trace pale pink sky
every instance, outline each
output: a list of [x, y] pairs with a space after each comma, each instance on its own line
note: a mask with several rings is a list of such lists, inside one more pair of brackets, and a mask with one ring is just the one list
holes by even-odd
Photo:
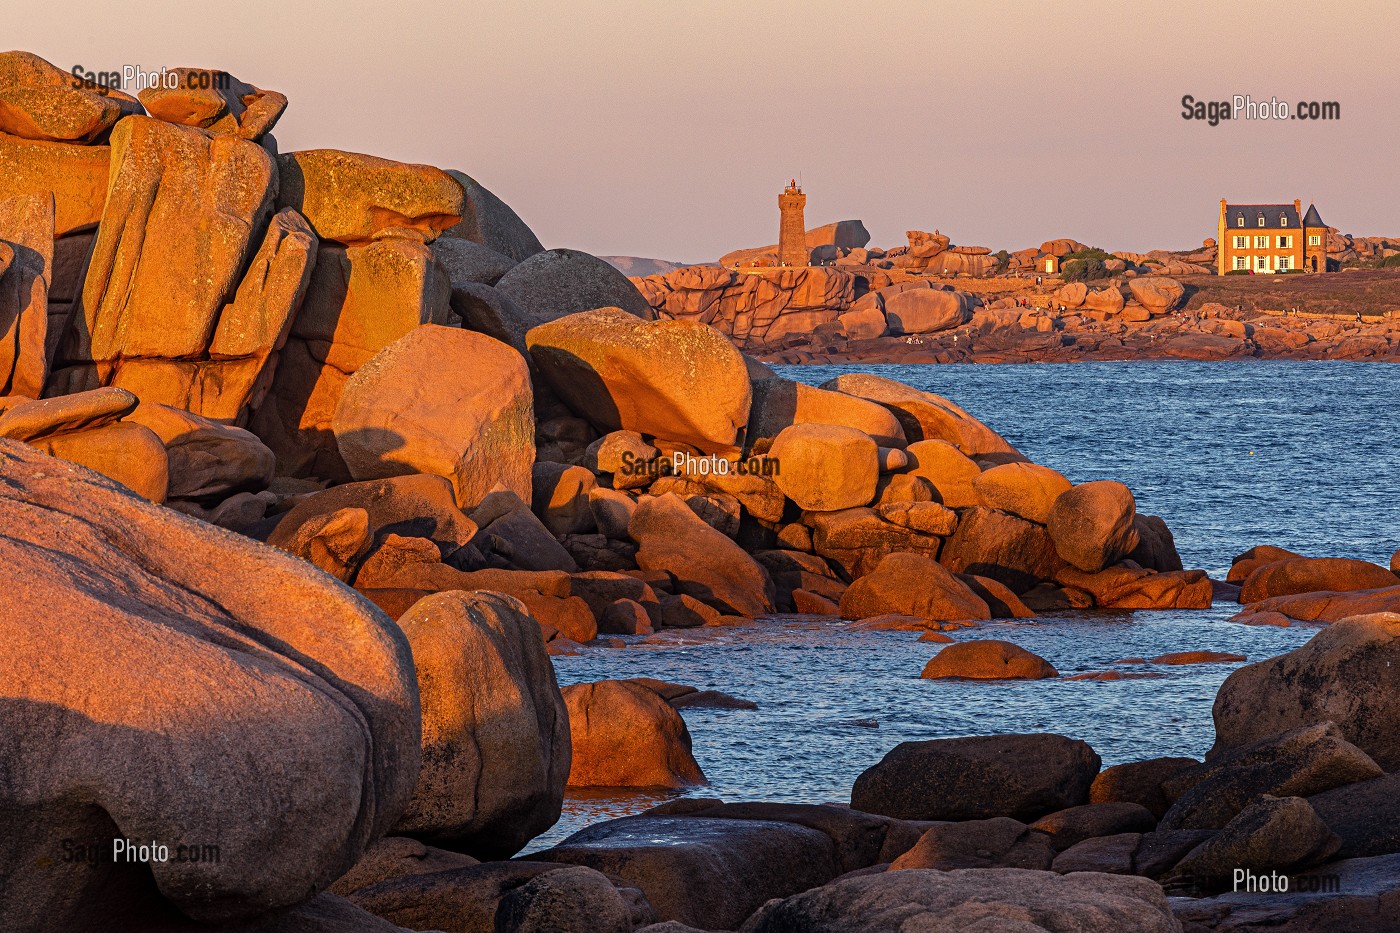
[[[125, 64], [216, 67], [290, 96], [290, 107], [275, 131], [283, 150], [330, 147], [464, 170], [509, 202], [548, 245], [695, 262], [776, 239], [778, 190], [791, 174], [805, 180], [809, 226], [854, 216], [864, 220], [877, 246], [902, 244], [905, 229], [940, 229], [958, 243], [1015, 249], [1065, 235], [1111, 249], [1186, 248], [1214, 233], [1218, 201], [1315, 201], [1326, 222], [1352, 233], [1400, 235], [1400, 176], [1394, 168], [1400, 141], [1400, 5], [1281, 0], [1268, 3], [966, 2], [836, 0], [598, 0], [252, 2], [208, 8], [190, 0], [148, 0], [123, 6], [73, 0], [62, 3], [11, 3], [5, 14], [5, 44], [35, 52], [64, 69], [114, 70]], [[1341, 102], [1340, 122], [1224, 123], [1214, 127], [1181, 119], [1180, 98], [1188, 93], [1205, 100], [1234, 95]]]

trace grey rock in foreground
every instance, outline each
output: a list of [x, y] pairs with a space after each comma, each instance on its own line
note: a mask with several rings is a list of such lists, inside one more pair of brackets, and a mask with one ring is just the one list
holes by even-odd
[[943, 872], [931, 870], [898, 871], [846, 879], [767, 905], [744, 924], [741, 933], [949, 933], [976, 930], [1034, 933], [1042, 930], [1081, 933], [1176, 933], [1180, 930], [1158, 885], [1142, 878], [1085, 873], [1062, 876], [1050, 872], [1015, 869], [984, 869]]
[[1400, 854], [1338, 861], [1289, 878], [1288, 893], [1255, 893], [1240, 891], [1202, 899], [1179, 897], [1169, 899], [1172, 909], [1187, 933], [1232, 933], [1236, 931], [1276, 930], [1291, 933], [1397, 933], [1400, 929]]

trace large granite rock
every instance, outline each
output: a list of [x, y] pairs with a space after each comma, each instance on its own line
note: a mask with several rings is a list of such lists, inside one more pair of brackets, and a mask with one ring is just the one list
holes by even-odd
[[263, 90], [241, 81], [226, 72], [212, 69], [174, 68], [167, 73], [174, 75], [175, 87], [156, 86], [141, 91], [138, 96], [141, 103], [152, 117], [173, 123], [200, 128], [216, 134], [230, 134], [254, 141], [259, 140], [274, 127], [289, 102], [280, 92]]
[[1128, 286], [1133, 298], [1153, 316], [1165, 314], [1177, 306], [1186, 292], [1184, 286], [1176, 280], [1165, 276], [1149, 276], [1128, 279]]
[[[62, 360], [50, 377], [50, 395], [116, 384], [143, 394], [167, 381], [187, 394], [199, 371], [198, 363], [208, 359], [223, 319], [256, 311], [235, 301], [256, 233], [265, 228], [277, 182], [276, 168], [265, 150], [250, 141], [136, 116], [122, 121], [112, 134], [112, 170], [102, 222], [93, 248], [80, 303], [58, 349]], [[299, 245], [294, 279], [299, 281], [309, 260], [310, 241]], [[279, 331], [296, 305], [283, 299], [282, 317], [274, 326]], [[170, 394], [149, 401], [176, 402]], [[257, 360], [252, 378], [263, 363]]]
[[903, 742], [855, 780], [850, 804], [857, 809], [902, 819], [963, 820], [1008, 816], [1025, 821], [1088, 802], [1089, 788], [1102, 762], [1088, 744], [1056, 734], [982, 736]]
[[[426, 870], [385, 878], [359, 887], [345, 895], [351, 902], [391, 923], [404, 925], [405, 929], [459, 933], [498, 933], [495, 919], [505, 901], [532, 881], [564, 869], [563, 863], [528, 860], [511, 860]], [[617, 887], [618, 892], [627, 902], [637, 920], [645, 924], [653, 917], [641, 894], [635, 888]]]
[[998, 465], [981, 472], [971, 480], [972, 486], [984, 505], [1036, 523], [1045, 524], [1048, 520], [1055, 501], [1063, 493], [1071, 489], [1072, 484], [1061, 474], [1050, 468], [1031, 463], [1014, 462]]
[[460, 184], [465, 194], [463, 217], [460, 223], [444, 232], [444, 236], [472, 241], [510, 258], [517, 264], [544, 250], [537, 237], [517, 214], [499, 198], [473, 178], [459, 171], [448, 169], [447, 174]]
[[738, 272], [719, 266], [704, 265], [687, 267], [638, 280], [638, 287], [658, 318], [697, 321], [714, 327], [741, 345], [777, 343], [790, 335], [809, 335], [816, 327], [833, 322], [853, 302], [856, 277], [849, 272], [829, 267], [767, 268]]
[[728, 614], [757, 617], [773, 610], [773, 584], [768, 572], [732, 540], [706, 523], [673, 492], [640, 503], [629, 521], [629, 535], [640, 545], [635, 559], [642, 570], [668, 571], [675, 576], [677, 589]]
[[484, 335], [451, 327], [428, 325], [418, 327], [380, 351], [348, 378], [331, 422], [339, 453], [356, 481], [415, 473], [440, 474], [453, 482], [459, 507], [472, 508], [498, 485], [528, 500], [531, 496], [531, 468], [535, 458], [533, 400], [528, 365], [516, 350]]
[[1235, 871], [1242, 868], [1259, 876], [1277, 871], [1310, 866], [1327, 859], [1339, 849], [1341, 843], [1304, 798], [1264, 796], [1252, 803], [1227, 823], [1217, 835], [1194, 848], [1174, 868], [1166, 880], [1188, 882], [1198, 889], [1222, 890], [1236, 883]]
[[445, 234], [431, 243], [433, 253], [443, 266], [454, 289], [466, 285], [476, 285], [493, 286], [516, 264], [514, 260], [476, 242]]
[[901, 424], [888, 409], [874, 402], [843, 393], [816, 388], [802, 383], [765, 374], [752, 380], [753, 399], [746, 440], [749, 448], [757, 448], [765, 442], [770, 442], [789, 426], [797, 424], [816, 424], [848, 427], [865, 433], [881, 447], [902, 448], [907, 444]]
[[1363, 751], [1346, 740], [1335, 723], [1324, 722], [1300, 727], [1227, 750], [1213, 752], [1206, 763], [1179, 772], [1165, 781], [1163, 787], [1175, 800], [1160, 822], [1163, 829], [1218, 829], [1262, 795], [1282, 796], [1309, 796], [1340, 786], [1381, 776], [1381, 767]]
[[1221, 685], [1213, 709], [1217, 737], [1210, 754], [1214, 756], [1298, 726], [1334, 721], [1348, 741], [1365, 752], [1387, 771], [1400, 770], [1400, 613], [1381, 613], [1337, 622], [1321, 631], [1303, 646], [1280, 656], [1239, 668]]
[[1049, 834], [1032, 829], [1022, 822], [1004, 816], [993, 819], [938, 823], [928, 829], [914, 846], [890, 864], [890, 871], [929, 869], [944, 871], [973, 868], [1015, 868], [1049, 870], [1055, 855]]
[[921, 675], [922, 679], [960, 679], [983, 680], [1043, 679], [1057, 677], [1059, 672], [1045, 659], [1010, 642], [993, 639], [974, 639], [948, 645], [927, 663]]
[[464, 196], [460, 186], [444, 172], [431, 166], [398, 162], [367, 155], [324, 149], [286, 153], [277, 157], [281, 183], [277, 195], [279, 208], [292, 207], [306, 217], [320, 238], [348, 245], [366, 243], [388, 232], [392, 235], [408, 235], [426, 244], [462, 220]]
[[439, 559], [451, 560], [458, 551], [467, 547], [478, 531], [477, 525], [456, 506], [452, 486], [446, 478], [430, 475], [411, 475], [342, 485], [307, 495], [283, 516], [268, 538], [268, 543], [309, 559], [308, 548], [313, 536], [310, 531], [333, 515], [349, 510], [366, 512], [366, 532], [377, 547], [390, 536], [427, 539], [437, 545]]
[[346, 480], [351, 477], [336, 448], [332, 427], [335, 409], [349, 377], [382, 349], [423, 324], [448, 324], [450, 289], [445, 273], [426, 244], [393, 236], [360, 246], [325, 245], [320, 249], [300, 313], [296, 316], [267, 395], [254, 413], [249, 426], [277, 453], [279, 473]]
[[966, 323], [971, 317], [971, 295], [967, 293], [928, 288], [908, 288], [897, 285], [881, 290], [883, 308], [890, 332], [895, 335], [930, 333], [950, 329]]
[[1332, 863], [1288, 877], [1289, 891], [1239, 891], [1206, 898], [1171, 897], [1172, 911], [1190, 933], [1241, 933], [1264, 930], [1285, 930], [1291, 933], [1335, 933], [1354, 930], [1370, 933], [1400, 933], [1400, 854], [1370, 858], [1356, 858]]
[[47, 370], [46, 344], [48, 325], [48, 295], [53, 273], [54, 201], [52, 195], [45, 193], [0, 200], [0, 395], [18, 395], [37, 399], [42, 394]]
[[[6, 671], [0, 698], [1, 859], [9, 868], [0, 903], [8, 930], [151, 929], [173, 909], [204, 922], [245, 918], [298, 903], [348, 870], [372, 841], [387, 832], [410, 799], [419, 759], [419, 705], [408, 643], [389, 619], [325, 575], [275, 550], [139, 500], [95, 474], [8, 441], [0, 442], [0, 519], [6, 529], [0, 583], [26, 597], [0, 605]], [[129, 862], [109, 859], [115, 838], [170, 844], [169, 861]], [[176, 858], [175, 844], [194, 844], [214, 858]], [[63, 859], [63, 839], [83, 858]]]
[[291, 209], [276, 213], [231, 302], [224, 307], [203, 351], [184, 358], [135, 358], [122, 360], [112, 381], [137, 393], [145, 402], [169, 404], [220, 421], [247, 422], [250, 407], [259, 403], [268, 388], [293, 321], [302, 306], [317, 258], [317, 240], [304, 219]]
[[1160, 819], [1171, 804], [1163, 789], [1163, 782], [1188, 768], [1201, 764], [1197, 759], [1180, 757], [1159, 757], [1114, 765], [1104, 769], [1095, 779], [1090, 791], [1090, 801], [1095, 804], [1119, 802], [1137, 803], [1149, 810], [1155, 818]]
[[805, 423], [792, 425], [782, 430], [773, 442], [769, 454], [781, 466], [775, 480], [781, 490], [802, 509], [812, 511], [834, 511], [868, 505], [874, 499], [879, 472], [878, 446], [870, 436], [854, 428], [837, 425]]
[[124, 421], [145, 426], [156, 435], [164, 446], [168, 462], [167, 497], [175, 499], [219, 500], [240, 492], [256, 492], [267, 488], [275, 472], [274, 454], [251, 432], [205, 418], [184, 410], [154, 403], [142, 402]]
[[725, 337], [711, 327], [684, 321], [645, 322], [620, 308], [607, 308], [575, 314], [533, 328], [527, 337], [530, 354], [548, 384], [567, 405], [604, 433], [624, 429], [698, 447], [705, 451], [733, 450], [749, 417], [751, 389], [743, 357]]
[[691, 738], [682, 716], [653, 691], [628, 681], [607, 680], [568, 686], [563, 691], [572, 746], [572, 767], [568, 774], [568, 787], [634, 787], [679, 788], [705, 783], [705, 778], [691, 751]]
[[0, 397], [0, 436], [20, 441], [54, 457], [90, 468], [154, 502], [164, 502], [168, 490], [169, 459], [161, 438], [142, 424], [121, 421], [137, 408], [137, 398], [125, 390], [110, 387], [35, 401], [21, 397]]
[[1062, 876], [1052, 872], [1010, 868], [896, 871], [844, 879], [765, 906], [741, 927], [742, 933], [889, 933], [896, 931], [1005, 931], [1009, 933], [1177, 933], [1180, 929], [1159, 886], [1148, 879], [1085, 873]]
[[994, 579], [1020, 595], [1041, 582], [1056, 578], [1066, 565], [1056, 550], [1054, 541], [1044, 526], [1007, 513], [984, 507], [962, 509], [957, 528], [939, 553], [940, 562], [955, 573], [968, 573]]
[[1228, 621], [1250, 624], [1290, 624], [1294, 621], [1324, 623], [1333, 623], [1354, 617], [1378, 614], [1400, 614], [1400, 584], [1369, 590], [1337, 592], [1325, 591], [1268, 598], [1249, 605]]
[[906, 471], [927, 480], [936, 492], [936, 501], [950, 508], [966, 508], [982, 505], [981, 498], [972, 482], [980, 473], [978, 464], [962, 453], [954, 445], [942, 440], [930, 439], [911, 443], [906, 451], [909, 462]]
[[1308, 797], [1309, 802], [1320, 817], [1343, 842], [1337, 854], [1342, 858], [1350, 858], [1400, 853], [1400, 773], [1393, 773], [1340, 786]]
[[1119, 564], [1108, 567], [1098, 573], [1088, 574], [1066, 566], [1055, 575], [1055, 579], [1071, 597], [1076, 605], [1091, 605], [1096, 608], [1147, 609], [1208, 609], [1213, 603], [1213, 585], [1204, 570], [1158, 572]]
[[1343, 592], [1369, 590], [1400, 585], [1400, 579], [1387, 568], [1360, 559], [1291, 557], [1265, 563], [1255, 569], [1244, 579], [1239, 598], [1240, 603], [1254, 603], [1270, 598], [1322, 591]]
[[494, 923], [496, 930], [512, 933], [632, 933], [634, 927], [632, 909], [605, 874], [583, 866], [574, 866], [538, 875], [504, 897], [498, 906]]
[[770, 898], [785, 897], [828, 882], [840, 872], [834, 843], [827, 834], [807, 826], [774, 820], [720, 819], [645, 814], [591, 825], [554, 848], [536, 854], [534, 858], [585, 865], [641, 888], [659, 920], [672, 920], [708, 930], [734, 930]]
[[55, 203], [55, 235], [62, 236], [95, 228], [101, 218], [106, 199], [111, 153], [109, 146], [86, 146], [67, 143], [28, 140], [0, 133], [0, 201], [22, 196], [52, 193]]
[[956, 621], [987, 620], [992, 617], [989, 606], [963, 582], [930, 557], [915, 553], [897, 552], [883, 558], [873, 571], [855, 580], [840, 597], [840, 611], [843, 618], [854, 620], [889, 614], [911, 616], [931, 621]]
[[578, 250], [556, 249], [536, 253], [513, 267], [495, 283], [495, 287], [536, 323], [546, 323], [571, 314], [612, 307], [619, 308], [638, 317], [649, 317], [649, 307], [637, 289], [625, 276], [603, 260]]
[[36, 55], [21, 51], [0, 52], [0, 132], [28, 139], [66, 142], [95, 143], [122, 117], [141, 110], [135, 99], [119, 91], [95, 85], [89, 86], [75, 79], [74, 74], [63, 71]]
[[398, 620], [411, 646], [423, 712], [422, 767], [412, 801], [397, 824], [396, 831], [485, 858], [509, 858], [558, 819], [571, 763], [568, 714], [536, 623], [517, 599], [492, 593], [449, 591], [424, 598]]
[[1135, 514], [1135, 501], [1127, 487], [1117, 481], [1095, 481], [1081, 484], [1061, 493], [1053, 502], [1046, 524], [1058, 554], [1081, 572], [1095, 573], [1123, 558], [1138, 546], [1140, 539], [1133, 521]]
[[822, 384], [821, 388], [842, 392], [882, 404], [898, 418], [908, 441], [939, 439], [952, 444], [969, 457], [991, 454], [1015, 454], [1015, 448], [993, 430], [963, 409], [941, 396], [915, 389], [885, 377], [862, 373], [848, 373]]

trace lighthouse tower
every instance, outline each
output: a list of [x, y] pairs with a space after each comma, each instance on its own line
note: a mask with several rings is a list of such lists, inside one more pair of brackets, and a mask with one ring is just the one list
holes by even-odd
[[780, 266], [806, 266], [809, 262], [809, 255], [806, 245], [805, 224], [804, 215], [806, 198], [794, 178], [779, 196], [780, 218], [780, 230], [778, 248], [778, 262]]

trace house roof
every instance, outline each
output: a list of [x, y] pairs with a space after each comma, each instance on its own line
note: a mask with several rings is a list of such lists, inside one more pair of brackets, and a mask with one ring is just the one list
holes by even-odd
[[1326, 227], [1327, 225], [1321, 218], [1315, 206], [1310, 204], [1303, 221], [1303, 225], [1307, 227]]
[[[1226, 204], [1226, 225], [1231, 228], [1241, 226], [1238, 222], [1239, 216], [1244, 218], [1243, 227], [1252, 228], [1260, 227], [1259, 217], [1264, 216], [1263, 228], [1294, 227], [1301, 226], [1297, 208], [1291, 204], [1264, 204], [1248, 205]], [[1286, 222], [1281, 223], [1279, 218], [1286, 218]]]

